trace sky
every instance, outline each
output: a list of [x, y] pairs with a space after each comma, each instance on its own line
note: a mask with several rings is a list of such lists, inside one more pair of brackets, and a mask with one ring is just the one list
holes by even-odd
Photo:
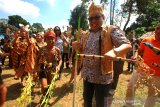
[[[44, 28], [47, 28], [56, 26], [60, 26], [62, 30], [65, 30], [67, 25], [68, 25], [68, 21], [70, 17], [71, 13], [71, 12], [75, 7], [81, 3], [81, 0], [0, 0], [0, 19], [3, 18], [9, 19], [8, 18], [8, 16], [15, 15], [19, 15], [26, 20], [32, 25], [33, 23], [37, 23], [37, 22], [42, 24]], [[120, 3], [124, 2], [124, 0], [117, 0], [118, 3]], [[95, 0], [96, 3], [99, 3], [100, 0]], [[62, 25], [66, 27], [63, 29]]]

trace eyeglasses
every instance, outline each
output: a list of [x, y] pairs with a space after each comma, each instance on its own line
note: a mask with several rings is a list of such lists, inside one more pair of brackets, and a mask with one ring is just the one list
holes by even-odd
[[89, 21], [93, 21], [93, 19], [98, 20], [100, 20], [98, 19], [102, 16], [99, 15], [97, 15], [93, 17], [89, 17], [88, 19]]

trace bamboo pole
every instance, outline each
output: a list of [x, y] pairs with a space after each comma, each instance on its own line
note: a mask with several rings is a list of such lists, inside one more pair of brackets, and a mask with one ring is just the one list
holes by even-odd
[[[75, 103], [76, 91], [76, 75], [77, 73], [76, 74], [77, 70], [78, 56], [78, 51], [76, 51], [76, 56], [75, 67], [74, 80], [73, 94], [73, 98], [72, 107], [75, 107]], [[77, 41], [79, 41], [80, 37], [80, 21], [81, 17], [79, 17], [78, 20], [78, 36]]]
[[[104, 58], [104, 56], [97, 55], [93, 55], [83, 54], [78, 54], [79, 57], [83, 57], [86, 58], [84, 57], [97, 58]], [[124, 61], [131, 62], [135, 62], [137, 60], [123, 58], [121, 57], [117, 57], [113, 60], [116, 61]]]

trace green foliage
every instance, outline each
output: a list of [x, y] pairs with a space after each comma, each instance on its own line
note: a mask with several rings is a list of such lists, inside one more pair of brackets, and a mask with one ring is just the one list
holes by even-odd
[[144, 33], [148, 31], [153, 31], [155, 27], [157, 24], [157, 23], [160, 19], [160, 2], [159, 4], [158, 0], [150, 0], [149, 2], [149, 0], [145, 3], [146, 0], [142, 1], [143, 0], [136, 0], [137, 6], [137, 10], [138, 16], [136, 20], [130, 27], [126, 29], [126, 32], [133, 32], [131, 31], [136, 30], [136, 35], [142, 36], [141, 35]]
[[81, 22], [81, 26], [80, 27], [84, 30], [88, 29], [89, 28], [87, 18], [87, 6], [83, 3], [80, 5], [79, 5], [72, 10], [74, 11], [71, 11], [71, 18], [69, 20], [69, 24], [72, 25], [72, 30], [75, 31], [73, 30], [78, 29], [78, 18], [81, 17], [80, 24]]
[[18, 28], [19, 28], [19, 25], [20, 23], [24, 25], [30, 25], [29, 22], [28, 22], [20, 16], [18, 15], [11, 15], [13, 16], [8, 16], [9, 19], [8, 24], [12, 25]]
[[142, 35], [146, 32], [145, 29], [145, 27], [139, 27], [141, 28], [136, 28], [135, 30], [135, 34], [137, 35], [135, 35], [137, 38]]
[[33, 82], [33, 78], [29, 73], [29, 75], [26, 81], [24, 82], [26, 82], [25, 86], [22, 90], [22, 92], [19, 98], [17, 98], [17, 99], [18, 102], [17, 107], [26, 107], [28, 103], [30, 103], [32, 99], [32, 96], [31, 95], [32, 89], [31, 89], [33, 85], [32, 80]]
[[158, 20], [156, 21], [152, 21], [151, 23], [151, 27], [156, 27], [156, 26], [158, 22]]
[[1, 27], [4, 31], [5, 34], [5, 29], [8, 27], [9, 28], [13, 31], [18, 30], [18, 28], [9, 24], [4, 24], [0, 23], [0, 29]]
[[[92, 1], [96, 1], [94, 0], [82, 0], [83, 4], [84, 3]], [[107, 3], [109, 1], [107, 0], [100, 0], [100, 3]]]
[[35, 33], [44, 31], [44, 29], [41, 23], [33, 23], [32, 28], [32, 32]]
[[42, 106], [47, 107], [47, 105], [49, 101], [53, 94], [53, 91], [55, 87], [55, 82], [58, 77], [58, 73], [56, 72], [57, 73], [53, 74], [53, 78], [50, 85], [49, 86], [49, 87], [45, 96], [43, 96], [43, 99], [40, 105], [40, 107]]
[[148, 11], [148, 8], [152, 5], [150, 4], [154, 4], [157, 0], [132, 0], [136, 2], [137, 11], [139, 14], [144, 13], [146, 12], [144, 11]]

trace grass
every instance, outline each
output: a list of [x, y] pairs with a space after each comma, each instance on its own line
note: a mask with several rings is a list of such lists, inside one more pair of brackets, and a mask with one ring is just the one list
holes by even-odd
[[[69, 69], [65, 69], [63, 73], [63, 75], [62, 79], [56, 82], [56, 87], [54, 91], [53, 98], [52, 98], [54, 103], [52, 107], [72, 107], [73, 90], [73, 86], [69, 87], [65, 87], [64, 83], [65, 84], [68, 80], [69, 81], [71, 71]], [[8, 107], [16, 105], [16, 98], [18, 98], [21, 92], [19, 88], [18, 89], [17, 87], [18, 81], [13, 79], [14, 77], [14, 72], [12, 69], [8, 69], [4, 68], [5, 69], [3, 72], [4, 81], [8, 88], [8, 94], [6, 103], [4, 107]], [[127, 65], [125, 62], [124, 71], [120, 76], [118, 84], [111, 107], [121, 107], [124, 105], [124, 101], [126, 93], [127, 85], [131, 75], [130, 73], [126, 73], [125, 70], [127, 69], [126, 65]], [[79, 75], [78, 77], [77, 75], [76, 100], [76, 106], [74, 107], [83, 107], [83, 96], [82, 98], [83, 90], [83, 82]], [[147, 88], [145, 87], [143, 88], [141, 88], [137, 89], [136, 94], [136, 100], [138, 105], [134, 106], [137, 107], [142, 107], [143, 104], [147, 96]], [[35, 87], [34, 89], [34, 93], [35, 97], [32, 103], [36, 103], [35, 106], [39, 101], [41, 93], [40, 91], [40, 87]], [[157, 100], [155, 107], [160, 107], [160, 98], [158, 102]], [[32, 107], [34, 107], [34, 104], [33, 105]], [[19, 89], [19, 92], [18, 90]]]
[[[120, 76], [116, 91], [115, 92], [114, 99], [112, 103], [111, 107], [122, 107], [125, 103], [125, 99], [127, 87], [129, 80], [131, 76], [131, 73], [126, 72], [127, 67], [127, 63], [125, 63], [124, 66], [124, 71]], [[137, 105], [134, 107], [142, 107], [146, 98], [147, 98], [147, 91], [148, 91], [146, 86], [142, 87], [144, 88], [138, 88], [135, 93], [136, 93], [135, 100]], [[83, 101], [82, 95], [83, 91], [83, 87], [82, 80], [81, 82], [77, 82], [76, 92], [76, 96], [79, 97], [81, 97], [82, 103]], [[155, 107], [160, 107], [160, 98], [158, 103], [157, 101]], [[82, 106], [77, 106], [80, 107]], [[94, 101], [93, 103], [95, 103]]]
[[[124, 73], [123, 72], [120, 76], [117, 88], [115, 93], [113, 102], [111, 106], [112, 107], [122, 107], [125, 103], [125, 98], [127, 87], [127, 85], [131, 76], [131, 74]], [[141, 88], [138, 88], [135, 93], [135, 99], [136, 103], [135, 107], [142, 107], [146, 98], [147, 98], [148, 90], [146, 86], [145, 86]], [[154, 107], [160, 107], [160, 99], [159, 97], [159, 101], [157, 101]], [[126, 69], [126, 62], [124, 66], [124, 72]]]

